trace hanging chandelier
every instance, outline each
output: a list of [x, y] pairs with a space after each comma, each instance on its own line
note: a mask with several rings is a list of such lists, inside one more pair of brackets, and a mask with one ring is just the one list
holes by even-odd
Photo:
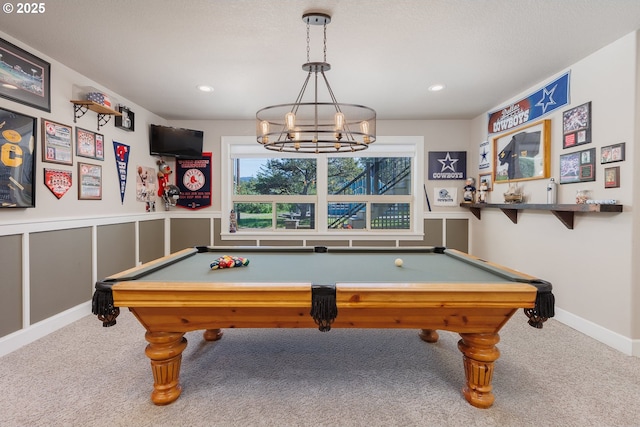
[[[269, 106], [261, 109], [256, 113], [257, 141], [267, 149], [280, 152], [321, 153], [352, 152], [364, 150], [376, 139], [376, 111], [363, 105], [338, 103], [325, 74], [332, 67], [326, 61], [326, 27], [331, 21], [331, 16], [323, 13], [304, 13], [302, 19], [307, 25], [307, 62], [301, 67], [308, 74], [294, 103]], [[324, 32], [323, 48], [324, 58], [322, 62], [310, 62], [310, 25], [322, 25]], [[325, 84], [330, 100], [319, 102], [319, 80]], [[313, 100], [308, 100], [304, 95], [313, 76]]]

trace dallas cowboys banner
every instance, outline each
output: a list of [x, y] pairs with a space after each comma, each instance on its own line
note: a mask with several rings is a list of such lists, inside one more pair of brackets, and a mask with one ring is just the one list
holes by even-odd
[[489, 113], [488, 128], [488, 134], [499, 133], [537, 119], [569, 103], [569, 72], [563, 75], [543, 88], [525, 98], [497, 111]]
[[428, 180], [466, 180], [466, 151], [448, 151], [446, 152], [429, 152], [428, 171]]

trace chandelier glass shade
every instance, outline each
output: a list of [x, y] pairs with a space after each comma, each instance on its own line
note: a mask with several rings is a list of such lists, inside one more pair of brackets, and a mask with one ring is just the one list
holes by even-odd
[[[331, 20], [329, 15], [314, 12], [303, 15], [303, 21], [307, 23], [307, 62], [301, 67], [308, 74], [294, 103], [274, 105], [260, 109], [256, 114], [256, 129], [257, 141], [267, 149], [280, 152], [325, 153], [355, 152], [365, 150], [376, 138], [376, 111], [363, 105], [338, 103], [325, 73], [332, 68], [326, 61], [326, 26]], [[309, 25], [324, 25], [324, 53], [325, 57], [323, 62], [310, 62], [309, 57]], [[319, 87], [326, 88], [325, 100], [320, 101]], [[304, 96], [308, 88], [311, 95]]]

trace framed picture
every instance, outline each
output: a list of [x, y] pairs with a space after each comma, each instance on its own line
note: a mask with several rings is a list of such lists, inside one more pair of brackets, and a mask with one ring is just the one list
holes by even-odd
[[46, 168], [44, 170], [44, 181], [45, 185], [56, 197], [58, 199], [62, 198], [72, 186], [72, 171], [59, 170]]
[[100, 160], [104, 160], [104, 136], [96, 133], [92, 131], [76, 127], [76, 156], [90, 158]]
[[0, 38], [0, 96], [16, 102], [50, 112], [51, 108], [50, 101], [50, 64], [18, 47]]
[[601, 164], [613, 163], [623, 161], [625, 160], [625, 142], [617, 144], [606, 146], [601, 148], [601, 158], [600, 160]]
[[3, 124], [0, 134], [0, 150], [1, 154], [0, 169], [0, 208], [26, 208], [35, 207], [35, 187], [34, 183], [35, 177], [37, 122], [36, 118], [0, 108], [0, 123]]
[[564, 149], [579, 145], [586, 144], [591, 142], [591, 102], [586, 103], [569, 110], [563, 112], [563, 147]]
[[102, 200], [102, 166], [98, 165], [78, 162], [78, 199], [83, 200]]
[[560, 184], [564, 184], [580, 182], [595, 181], [595, 148], [560, 155]]
[[485, 191], [492, 191], [493, 187], [492, 173], [486, 173], [488, 174], [483, 174], [479, 175], [478, 186], [479, 189], [482, 183], [486, 183], [487, 190]]
[[95, 140], [95, 133], [91, 131], [77, 127], [76, 128], [76, 155], [82, 157], [95, 158], [96, 147]]
[[607, 188], [616, 188], [620, 187], [620, 166], [605, 168], [604, 172], [605, 176], [605, 180], [604, 187]]
[[104, 136], [101, 134], [96, 133], [95, 136], [95, 159], [103, 161], [104, 159]]
[[134, 131], [135, 125], [135, 114], [128, 107], [122, 106], [118, 106], [117, 111], [123, 115], [115, 117], [115, 127], [128, 131]]
[[550, 177], [550, 140], [551, 120], [547, 119], [530, 124], [493, 138], [493, 148], [494, 152], [493, 171], [494, 183], [541, 179]]
[[43, 162], [47, 162], [68, 165], [73, 165], [73, 159], [72, 128], [73, 127], [42, 118], [42, 139], [43, 149], [42, 158]]

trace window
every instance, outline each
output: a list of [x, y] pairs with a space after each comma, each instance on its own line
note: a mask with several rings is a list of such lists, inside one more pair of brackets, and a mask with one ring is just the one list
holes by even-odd
[[422, 233], [422, 189], [420, 185], [423, 170], [422, 137], [383, 138], [389, 142], [378, 141], [367, 150], [352, 154], [323, 154], [317, 155], [284, 153], [278, 157], [276, 153], [266, 151], [250, 137], [223, 137], [223, 210], [235, 210], [238, 234], [278, 232], [296, 235], [302, 233], [356, 233], [360, 231], [383, 234]]

